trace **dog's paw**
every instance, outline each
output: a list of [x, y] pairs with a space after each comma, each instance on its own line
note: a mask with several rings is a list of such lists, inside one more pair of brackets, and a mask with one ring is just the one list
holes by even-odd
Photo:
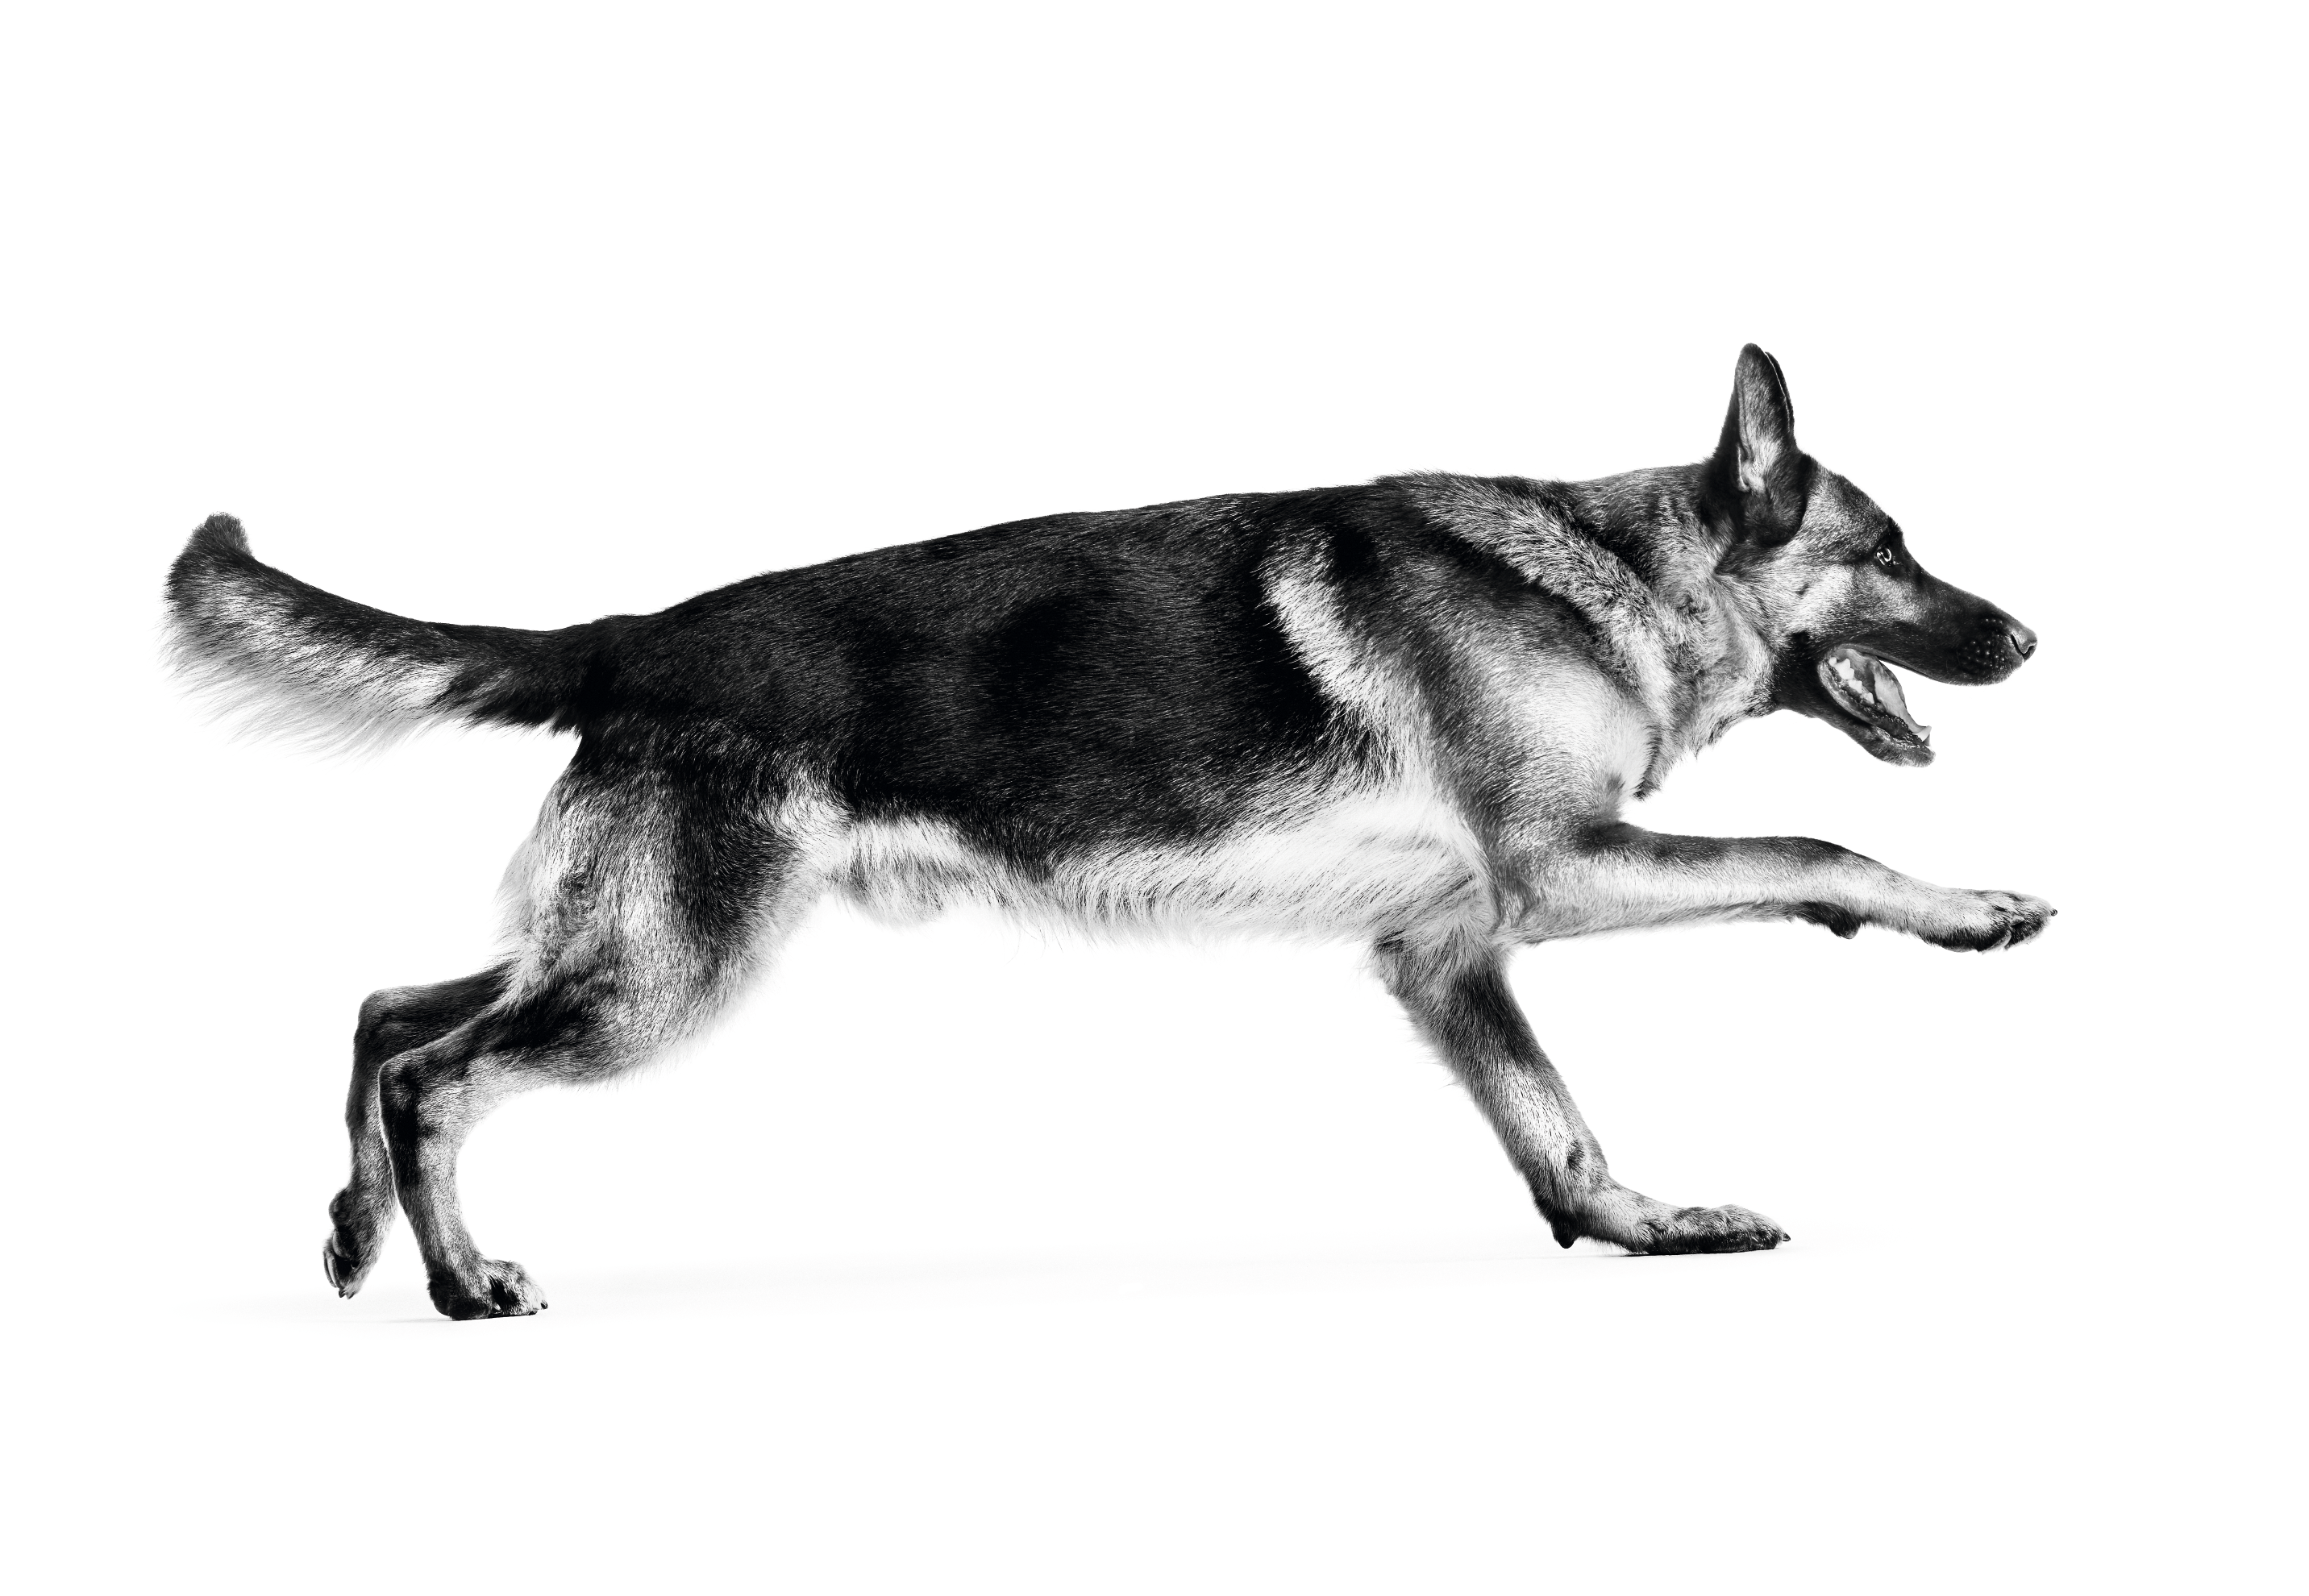
[[381, 1250], [391, 1212], [389, 1206], [382, 1221], [357, 1191], [349, 1188], [330, 1203], [333, 1229], [323, 1246], [324, 1273], [341, 1297], [350, 1298], [359, 1290]]
[[445, 1273], [436, 1274], [428, 1280], [428, 1292], [437, 1311], [455, 1320], [531, 1316], [549, 1306], [522, 1266], [513, 1262], [480, 1259], [476, 1275], [471, 1279]]
[[349, 1298], [357, 1294], [374, 1262], [373, 1252], [365, 1255], [356, 1240], [341, 1229], [332, 1232], [324, 1243], [323, 1258], [324, 1275], [341, 1298]]
[[1653, 1255], [1673, 1255], [1769, 1250], [1790, 1239], [1786, 1230], [1767, 1217], [1737, 1206], [1670, 1208], [1662, 1205], [1647, 1215], [1626, 1245], [1630, 1252]]
[[1786, 1232], [1769, 1218], [1738, 1206], [1679, 1207], [1665, 1203], [1610, 1181], [1583, 1197], [1576, 1212], [1562, 1212], [1543, 1203], [1560, 1243], [1568, 1247], [1581, 1235], [1641, 1255], [1670, 1255], [1769, 1250], [1790, 1239]]
[[2043, 900], [2011, 892], [1957, 890], [1948, 893], [1941, 913], [1920, 933], [1925, 941], [1953, 951], [1985, 951], [2017, 946], [2037, 935], [2058, 911]]

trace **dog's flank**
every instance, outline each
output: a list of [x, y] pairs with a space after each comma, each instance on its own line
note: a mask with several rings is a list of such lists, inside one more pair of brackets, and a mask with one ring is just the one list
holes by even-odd
[[1794, 919], [1847, 935], [1876, 923], [1950, 947], [2010, 946], [2037, 933], [2052, 910], [2034, 898], [1933, 887], [1823, 841], [1662, 837], [1626, 824], [1621, 808], [1738, 720], [1784, 707], [1826, 720], [1891, 763], [1930, 759], [1891, 668], [1959, 681], [2000, 680], [2034, 650], [2035, 636], [1996, 608], [1926, 575], [1873, 502], [1796, 448], [1785, 377], [1752, 346], [1742, 355], [1721, 442], [1708, 462], [1578, 484], [1422, 474], [1350, 487], [1244, 496], [1031, 521], [750, 579], [662, 612], [541, 633], [412, 622], [332, 597], [258, 563], [228, 517], [203, 525], [169, 577], [172, 652], [199, 683], [252, 702], [285, 729], [359, 741], [445, 720], [575, 730], [580, 743], [506, 878], [507, 950], [480, 976], [375, 994], [362, 1008], [347, 1114], [355, 1158], [324, 1262], [347, 1296], [366, 1278], [397, 1201], [415, 1227], [437, 1305], [455, 1317], [529, 1313], [543, 1304], [519, 1266], [481, 1257], [458, 1215], [453, 1165], [464, 1134], [504, 1095], [549, 1081], [606, 1080], [698, 1027], [827, 893], [900, 919], [969, 899], [1078, 927], [1244, 929], [1353, 940], [1489, 1117], [1560, 1241], [1587, 1237], [1643, 1253], [1770, 1248], [1785, 1233], [1747, 1210], [1675, 1208], [1621, 1187], [1507, 990], [1503, 962], [1516, 946], [1596, 931], [1698, 919]]

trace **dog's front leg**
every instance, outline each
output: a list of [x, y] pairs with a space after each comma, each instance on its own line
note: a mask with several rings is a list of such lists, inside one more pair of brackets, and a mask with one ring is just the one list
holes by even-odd
[[1560, 1244], [1567, 1247], [1585, 1235], [1640, 1254], [1768, 1250], [1788, 1238], [1773, 1221], [1739, 1207], [1680, 1208], [1656, 1201], [1613, 1181], [1600, 1146], [1582, 1118], [1558, 1072], [1541, 1051], [1505, 980], [1498, 949], [1434, 946], [1398, 938], [1376, 950], [1380, 974], [1423, 1033], [1468, 1088], [1493, 1126]]
[[1884, 925], [1950, 949], [1982, 951], [2018, 945], [2037, 934], [2056, 911], [2042, 900], [2011, 892], [1945, 888], [1922, 882], [1837, 845], [1807, 838], [1728, 839], [1659, 834], [1614, 821], [1551, 850], [1526, 874], [1531, 907], [1518, 918], [1518, 929], [1531, 940], [1697, 919], [1794, 919], [1820, 924], [1847, 938], [1864, 924]]

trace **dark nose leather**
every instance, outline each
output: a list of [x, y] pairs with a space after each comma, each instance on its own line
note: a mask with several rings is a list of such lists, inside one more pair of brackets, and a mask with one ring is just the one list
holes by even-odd
[[2009, 623], [2009, 634], [2013, 646], [2024, 660], [2032, 656], [2037, 646], [2037, 636], [2031, 629], [2016, 621]]

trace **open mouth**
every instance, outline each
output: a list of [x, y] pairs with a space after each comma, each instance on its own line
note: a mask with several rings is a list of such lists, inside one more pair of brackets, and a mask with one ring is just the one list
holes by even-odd
[[1854, 732], [1880, 756], [1904, 763], [1920, 763], [1930, 758], [1930, 729], [1918, 723], [1908, 710], [1898, 677], [1881, 659], [1846, 643], [1829, 650], [1819, 660], [1816, 672], [1827, 694], [1838, 709], [1859, 724]]

